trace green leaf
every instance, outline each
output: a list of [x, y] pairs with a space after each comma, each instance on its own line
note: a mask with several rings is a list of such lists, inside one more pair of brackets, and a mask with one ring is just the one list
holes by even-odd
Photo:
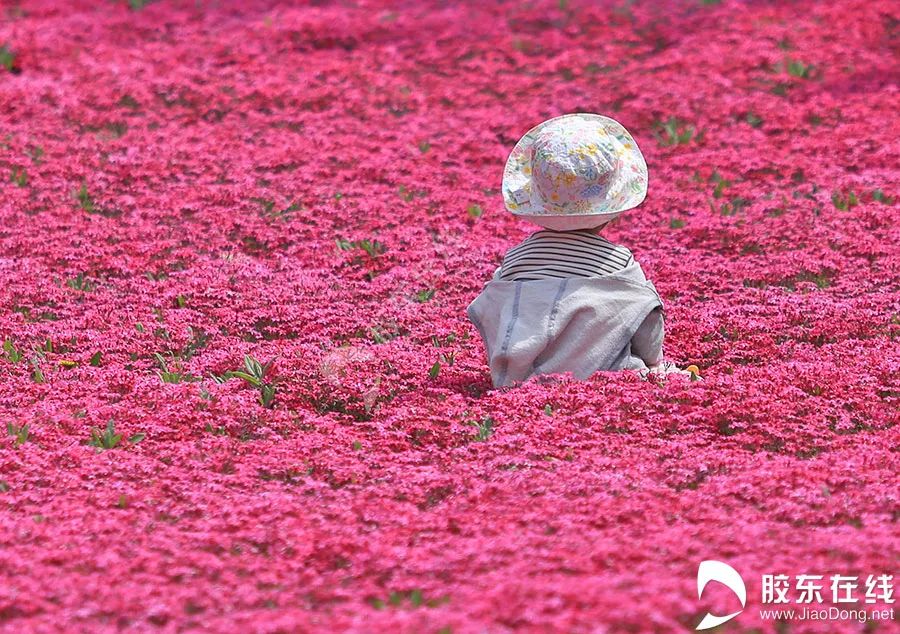
[[417, 292], [415, 296], [415, 300], [419, 303], [424, 303], [431, 300], [434, 296], [437, 290], [433, 289], [425, 289]]
[[10, 177], [10, 182], [14, 183], [19, 187], [26, 187], [28, 182], [27, 172], [26, 172], [25, 168], [12, 167]]
[[25, 356], [18, 350], [10, 339], [4, 339], [3, 348], [6, 358], [12, 363], [19, 363]]
[[93, 291], [96, 287], [96, 284], [87, 278], [84, 273], [80, 273], [73, 278], [67, 280], [66, 285], [72, 289], [87, 292]]
[[746, 116], [745, 120], [750, 126], [754, 128], [758, 128], [762, 126], [763, 121], [760, 117], [750, 111]]
[[133, 435], [128, 438], [128, 444], [136, 444], [142, 441], [146, 437], [146, 433], [138, 433]]
[[657, 138], [660, 144], [664, 146], [670, 146], [689, 143], [695, 136], [696, 128], [674, 117], [670, 117], [664, 122], [657, 122], [654, 134]]
[[233, 377], [233, 372], [227, 371], [220, 375], [216, 375], [211, 373], [211, 377], [215, 383], [219, 384], [223, 384], [229, 379]]
[[336, 241], [338, 248], [343, 251], [349, 251], [355, 249], [361, 249], [371, 257], [374, 258], [386, 252], [387, 248], [384, 244], [376, 240], [371, 240], [349, 241], [339, 237]]
[[786, 67], [787, 73], [791, 76], [803, 79], [809, 78], [812, 74], [814, 67], [806, 64], [798, 60], [789, 60]]
[[261, 391], [260, 396], [260, 403], [266, 408], [272, 408], [276, 391], [276, 386], [269, 384], [262, 384], [260, 388]]
[[14, 437], [14, 445], [18, 447], [28, 441], [30, 436], [29, 431], [29, 424], [26, 424], [19, 426], [11, 422], [6, 425], [8, 435]]
[[114, 421], [110, 418], [103, 432], [96, 428], [92, 428], [89, 444], [102, 449], [113, 449], [121, 442], [121, 435], [115, 433], [115, 428]]
[[90, 195], [87, 188], [86, 182], [82, 182], [81, 187], [77, 190], [76, 195], [80, 208], [89, 213], [93, 213], [95, 210], [95, 204], [93, 199]]
[[717, 183], [713, 191], [713, 198], [719, 198], [723, 195], [724, 189], [731, 186], [731, 181], [730, 181], [719, 176], [717, 172], [714, 172], [712, 179]]
[[15, 67], [15, 55], [6, 43], [0, 46], [0, 65], [8, 71], [13, 71]]
[[834, 191], [832, 194], [832, 202], [837, 209], [843, 211], [847, 211], [858, 205], [858, 198], [854, 191], [845, 194], [843, 191]]
[[440, 361], [436, 361], [429, 370], [428, 374], [431, 379], [436, 379], [439, 374], [441, 369], [441, 365]]
[[259, 387], [261, 383], [256, 377], [244, 372], [240, 371], [232, 371], [228, 373], [230, 378], [240, 378], [246, 381], [255, 387]]
[[102, 357], [102, 353], [98, 351], [93, 355], [92, 355], [90, 359], [89, 364], [94, 367], [98, 367], [101, 365]]
[[262, 365], [256, 359], [249, 355], [245, 355], [244, 360], [244, 364], [249, 374], [257, 379], [262, 379], [264, 374]]
[[478, 442], [484, 442], [492, 435], [495, 423], [494, 419], [489, 416], [487, 416], [478, 421], [473, 421], [471, 424], [475, 425], [477, 429], [474, 440]]

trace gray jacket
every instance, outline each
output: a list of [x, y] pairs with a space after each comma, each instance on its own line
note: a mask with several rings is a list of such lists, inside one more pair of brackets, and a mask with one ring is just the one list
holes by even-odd
[[484, 341], [494, 386], [501, 387], [536, 375], [571, 372], [577, 379], [585, 379], [598, 370], [646, 369], [647, 363], [632, 352], [632, 338], [640, 331], [659, 330], [658, 357], [649, 364], [661, 360], [662, 325], [661, 300], [652, 283], [647, 279], [636, 261], [618, 273], [589, 278], [545, 279], [529, 281], [502, 281], [495, 278], [487, 283], [476, 299], [468, 306], [467, 313]]

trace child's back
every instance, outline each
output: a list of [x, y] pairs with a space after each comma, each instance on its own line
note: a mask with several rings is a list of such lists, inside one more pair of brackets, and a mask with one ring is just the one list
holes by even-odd
[[586, 378], [598, 370], [647, 369], [662, 363], [663, 320], [661, 299], [628, 249], [611, 242], [597, 233], [623, 211], [640, 204], [646, 193], [646, 166], [634, 140], [617, 122], [599, 115], [580, 114], [561, 116], [538, 126], [525, 135], [510, 155], [504, 174], [503, 192], [506, 205], [513, 213], [545, 227], [509, 250], [489, 283], [467, 310], [485, 342], [494, 386], [508, 385], [537, 374], [570, 372], [578, 378]]

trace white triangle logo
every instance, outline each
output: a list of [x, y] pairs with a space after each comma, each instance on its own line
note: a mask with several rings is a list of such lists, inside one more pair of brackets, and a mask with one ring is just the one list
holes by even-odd
[[741, 613], [746, 605], [746, 588], [742, 578], [736, 570], [729, 565], [715, 560], [704, 560], [699, 566], [697, 576], [698, 598], [702, 598], [703, 591], [709, 582], [716, 581], [726, 586], [737, 596], [743, 609], [728, 615], [720, 616], [707, 613], [697, 626], [696, 630], [705, 630], [713, 628], [730, 620]]

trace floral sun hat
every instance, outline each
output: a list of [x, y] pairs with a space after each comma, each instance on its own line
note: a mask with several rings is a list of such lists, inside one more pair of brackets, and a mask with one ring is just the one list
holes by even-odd
[[602, 115], [586, 113], [574, 113], [550, 119], [529, 130], [516, 145], [508, 158], [503, 175], [502, 190], [506, 206], [513, 214], [550, 229], [569, 230], [595, 227], [640, 204], [646, 196], [648, 179], [646, 163], [634, 139], [620, 123]]

